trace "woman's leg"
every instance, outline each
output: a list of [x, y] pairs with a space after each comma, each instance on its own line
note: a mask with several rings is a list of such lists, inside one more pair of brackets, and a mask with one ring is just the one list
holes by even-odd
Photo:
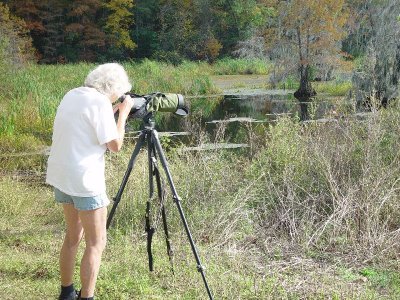
[[79, 215], [84, 230], [86, 246], [84, 254], [82, 258], [80, 273], [82, 287], [81, 292], [81, 297], [85, 298], [88, 297], [93, 297], [96, 281], [100, 266], [102, 253], [106, 244], [106, 231], [107, 207], [103, 207], [93, 210], [84, 211], [84, 210], [79, 211]]
[[61, 285], [66, 287], [73, 283], [73, 277], [75, 264], [75, 260], [80, 241], [82, 240], [83, 230], [81, 222], [79, 218], [78, 210], [74, 208], [73, 204], [63, 204], [64, 213], [66, 224], [66, 233], [62, 247], [60, 253], [60, 262]]

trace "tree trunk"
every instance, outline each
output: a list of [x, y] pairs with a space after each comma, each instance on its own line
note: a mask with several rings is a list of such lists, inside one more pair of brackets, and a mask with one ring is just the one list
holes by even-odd
[[299, 70], [300, 74], [300, 84], [299, 88], [294, 94], [295, 98], [300, 102], [301, 116], [301, 120], [305, 120], [309, 119], [308, 108], [308, 106], [312, 99], [311, 98], [316, 95], [316, 92], [312, 87], [309, 76], [310, 74], [310, 69], [309, 65], [301, 65]]

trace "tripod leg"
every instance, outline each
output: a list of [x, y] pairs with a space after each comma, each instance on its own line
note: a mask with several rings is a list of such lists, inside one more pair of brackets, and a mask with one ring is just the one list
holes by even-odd
[[197, 265], [197, 270], [200, 272], [205, 286], [209, 297], [212, 300], [213, 298], [212, 294], [206, 279], [204, 271], [204, 267], [202, 265], [194, 242], [189, 228], [181, 205], [179, 196], [178, 195], [174, 184], [172, 178], [171, 173], [168, 167], [167, 161], [163, 151], [159, 140], [157, 131], [152, 129], [151, 134], [152, 132], [151, 139], [155, 146], [157, 153], [158, 154], [167, 177], [173, 196], [173, 198], [176, 204], [183, 224], [188, 238], [191, 246], [192, 251], [195, 257]]
[[110, 225], [115, 212], [117, 207], [119, 203], [129, 177], [141, 148], [144, 143], [147, 134], [146, 132], [142, 132], [139, 137], [139, 139], [136, 145], [132, 154], [126, 171], [116, 196], [113, 198], [114, 202], [114, 203], [108, 217], [106, 227], [108, 229]]
[[155, 232], [155, 228], [151, 226], [150, 219], [150, 201], [147, 201], [146, 206], [145, 225], [145, 230], [147, 234], [147, 251], [148, 255], [149, 269], [151, 272], [154, 270], [153, 265], [153, 261], [154, 261], [152, 253], [152, 247], [151, 249], [153, 236]]
[[155, 166], [154, 173], [156, 178], [158, 193], [158, 197], [160, 202], [161, 208], [161, 213], [163, 224], [163, 226], [165, 237], [167, 249], [167, 253], [171, 265], [171, 269], [172, 273], [174, 273], [173, 252], [171, 241], [170, 237], [169, 236], [168, 226], [167, 222], [165, 204], [165, 190], [163, 185], [161, 181], [160, 173], [158, 167]]
[[150, 217], [151, 213], [151, 201], [153, 197], [154, 193], [154, 185], [153, 181], [154, 171], [154, 151], [151, 145], [151, 137], [147, 138], [148, 146], [148, 158], [149, 192], [149, 196], [146, 203], [145, 224], [145, 231], [147, 234], [147, 248], [149, 269], [152, 273], [153, 269], [153, 264], [152, 245], [152, 239], [155, 232], [155, 228], [151, 225], [151, 221]]
[[[155, 226], [151, 225], [151, 202], [154, 196], [154, 176], [156, 179], [157, 194], [160, 204], [160, 216], [162, 217], [165, 236], [166, 236], [167, 252], [171, 265], [172, 273], [173, 271], [173, 266], [172, 249], [170, 241], [169, 236], [168, 228], [166, 220], [166, 214], [164, 202], [164, 197], [165, 191], [162, 184], [159, 169], [157, 165], [157, 160], [154, 146], [150, 138], [148, 138], [148, 159], [149, 181], [149, 196], [146, 204], [145, 225], [145, 230], [147, 234], [147, 249], [149, 266], [149, 270], [153, 272], [153, 265], [152, 242], [153, 236], [156, 230]], [[158, 223], [158, 216], [156, 219], [156, 223]]]

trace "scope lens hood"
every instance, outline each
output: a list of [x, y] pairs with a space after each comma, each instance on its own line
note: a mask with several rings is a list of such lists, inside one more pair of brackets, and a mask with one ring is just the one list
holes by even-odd
[[177, 110], [175, 112], [176, 115], [181, 116], [187, 116], [189, 112], [189, 110], [186, 105], [185, 107], [184, 100], [184, 99], [183, 95], [179, 94], [177, 94], [178, 100]]

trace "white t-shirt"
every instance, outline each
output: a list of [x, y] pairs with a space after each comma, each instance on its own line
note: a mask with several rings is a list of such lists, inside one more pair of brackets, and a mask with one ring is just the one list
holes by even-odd
[[88, 87], [79, 87], [68, 92], [61, 101], [56, 114], [52, 139], [52, 144], [48, 164], [46, 182], [63, 192], [72, 196], [89, 197], [105, 193], [105, 180], [104, 171], [105, 165], [104, 158], [104, 154], [107, 148], [106, 143], [119, 137], [111, 103], [107, 97], [96, 90]]

